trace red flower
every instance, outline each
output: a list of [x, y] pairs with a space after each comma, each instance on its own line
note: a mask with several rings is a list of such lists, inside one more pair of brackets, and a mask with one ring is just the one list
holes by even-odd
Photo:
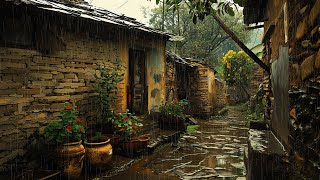
[[126, 117], [125, 116], [125, 120], [128, 120], [130, 118]]
[[72, 131], [72, 126], [68, 125], [66, 127], [67, 132], [68, 131]]
[[123, 132], [125, 130], [122, 128], [121, 127], [120, 132]]
[[132, 127], [135, 129], [137, 129], [137, 126], [135, 125]]
[[174, 102], [177, 102], [177, 99], [174, 99]]
[[81, 118], [79, 117], [78, 116], [76, 120], [79, 124], [81, 122]]
[[117, 127], [116, 123], [114, 126], [114, 129], [118, 128]]
[[69, 106], [64, 107], [67, 109], [65, 110], [71, 110], [72, 108], [72, 107], [68, 105]]
[[176, 104], [173, 105], [176, 106]]
[[133, 132], [134, 136], [136, 133], [135, 129]]
[[82, 134], [83, 131], [83, 128], [81, 127], [80, 126], [79, 130]]
[[75, 107], [75, 110], [78, 110], [78, 107]]

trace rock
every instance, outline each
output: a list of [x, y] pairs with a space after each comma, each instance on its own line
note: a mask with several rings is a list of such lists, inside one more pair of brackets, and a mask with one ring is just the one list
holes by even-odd
[[307, 28], [307, 24], [305, 20], [301, 22], [300, 22], [298, 26], [296, 31], [295, 38], [299, 40], [300, 39], [305, 35]]
[[310, 26], [312, 26], [317, 18], [318, 18], [318, 16], [320, 12], [320, 0], [316, 0], [316, 1], [310, 12], [309, 16], [309, 20], [308, 22]]
[[306, 48], [311, 45], [310, 40], [305, 40], [301, 42], [302, 47]]
[[314, 55], [312, 55], [308, 57], [302, 62], [301, 67], [301, 79], [304, 80], [312, 75], [315, 70], [314, 65]]
[[320, 69], [320, 48], [317, 54], [316, 53], [315, 61], [315, 65], [316, 69]]

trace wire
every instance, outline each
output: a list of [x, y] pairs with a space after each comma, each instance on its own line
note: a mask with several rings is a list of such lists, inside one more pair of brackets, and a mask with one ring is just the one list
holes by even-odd
[[125, 2], [116, 9], [114, 10], [116, 11], [123, 6], [129, 1], [127, 0]]

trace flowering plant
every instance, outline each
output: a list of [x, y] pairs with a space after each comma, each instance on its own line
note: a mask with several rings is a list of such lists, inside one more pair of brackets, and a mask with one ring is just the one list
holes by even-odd
[[120, 134], [120, 138], [123, 140], [129, 140], [139, 132], [139, 128], [143, 126], [143, 124], [138, 121], [142, 121], [141, 120], [139, 117], [135, 116], [128, 111], [130, 110], [126, 110], [126, 112], [117, 114], [116, 116], [117, 117], [112, 120], [113, 122], [114, 133]]
[[227, 84], [231, 86], [236, 85], [247, 86], [249, 83], [250, 79], [250, 75], [251, 75], [253, 71], [253, 67], [254, 63], [253, 62], [245, 52], [243, 51], [236, 52], [232, 50], [229, 50], [225, 56], [223, 58], [223, 76]]
[[186, 115], [185, 117], [184, 111], [186, 107], [188, 104], [188, 100], [184, 99], [179, 101], [175, 99], [174, 100], [165, 104], [162, 104], [160, 107], [160, 111], [161, 115], [168, 117], [172, 117], [185, 119]]
[[64, 108], [60, 113], [59, 120], [54, 122], [49, 123], [46, 127], [44, 135], [46, 139], [49, 143], [56, 144], [60, 144], [79, 141], [81, 140], [85, 132], [84, 128], [81, 124], [81, 120], [78, 116], [78, 112], [76, 108], [72, 107], [73, 106], [69, 103], [65, 103]]

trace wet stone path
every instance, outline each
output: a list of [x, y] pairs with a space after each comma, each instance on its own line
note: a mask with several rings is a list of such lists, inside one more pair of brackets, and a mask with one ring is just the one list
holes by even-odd
[[230, 107], [226, 116], [220, 118], [216, 118], [208, 120], [198, 120], [199, 127], [197, 131], [191, 135], [181, 135], [181, 137], [176, 144], [168, 144], [161, 147], [152, 154], [147, 156], [142, 157], [137, 161], [133, 162], [130, 167], [116, 173], [109, 172], [97, 179], [113, 179], [117, 180], [128, 179], [132, 180], [157, 179], [234, 179], [238, 180], [245, 179], [246, 172], [243, 157], [244, 150], [247, 146], [247, 135], [248, 129], [245, 125], [244, 116], [238, 107]]

